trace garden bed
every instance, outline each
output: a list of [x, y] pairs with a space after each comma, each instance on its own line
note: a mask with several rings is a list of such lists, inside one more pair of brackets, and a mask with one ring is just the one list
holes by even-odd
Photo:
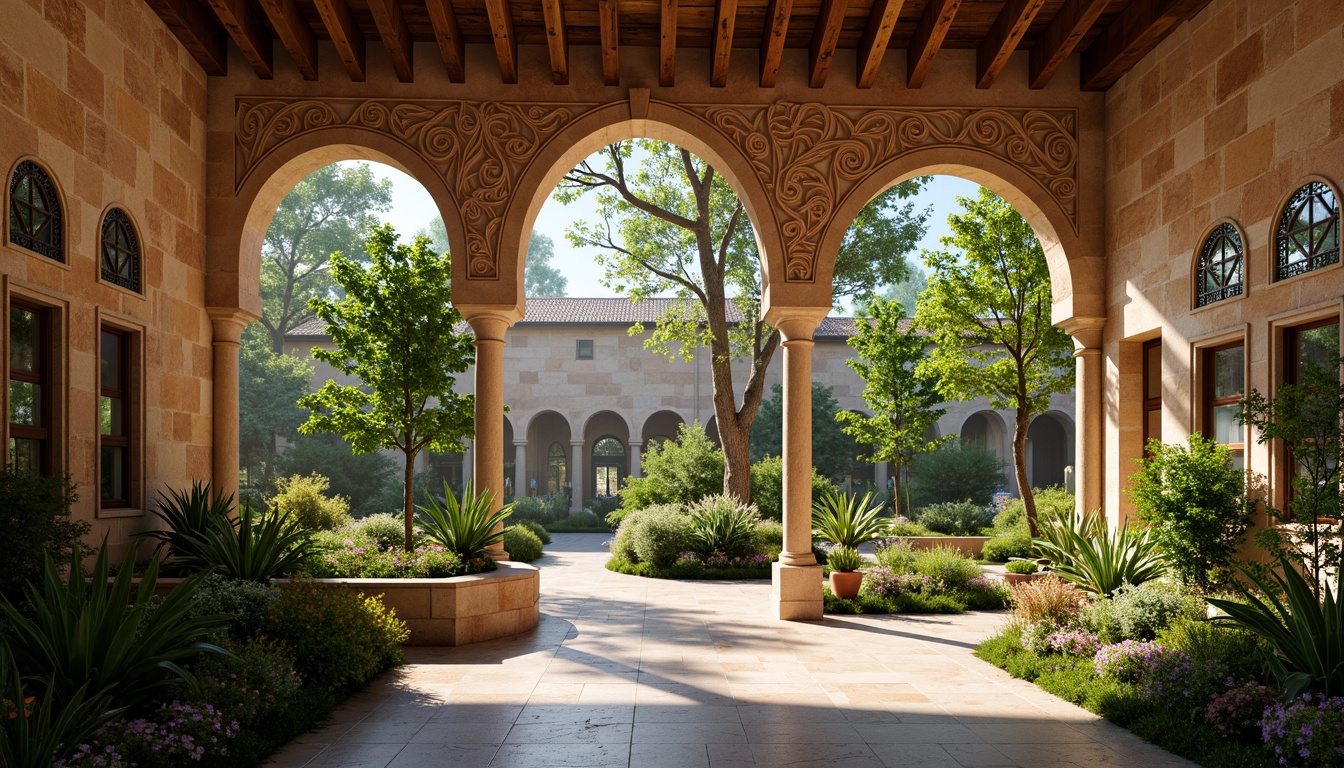
[[698, 560], [689, 562], [679, 561], [663, 568], [650, 563], [633, 563], [613, 555], [606, 563], [606, 568], [614, 572], [652, 578], [698, 580], [718, 580], [771, 579], [771, 560], [766, 560], [763, 565], [731, 565], [713, 566]]
[[987, 541], [994, 537], [986, 536], [904, 536], [894, 537], [909, 545], [913, 549], [929, 549], [937, 547], [951, 547], [972, 558], [979, 558]]

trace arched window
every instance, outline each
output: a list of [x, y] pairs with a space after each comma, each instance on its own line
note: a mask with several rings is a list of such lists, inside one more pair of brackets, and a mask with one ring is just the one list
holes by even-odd
[[1319, 181], [1313, 181], [1298, 189], [1289, 200], [1281, 213], [1276, 238], [1276, 280], [1286, 279], [1339, 261], [1340, 221], [1338, 202], [1331, 186]]
[[1224, 222], [1215, 227], [1205, 241], [1201, 250], [1196, 280], [1197, 290], [1196, 307], [1202, 307], [1243, 293], [1243, 259], [1244, 249], [1240, 235], [1235, 227], [1229, 223]]
[[111, 208], [105, 216], [102, 225], [101, 254], [101, 273], [102, 279], [136, 292], [140, 291], [141, 258], [139, 241], [132, 222], [127, 214], [121, 208]]
[[63, 223], [61, 206], [55, 186], [47, 172], [35, 162], [25, 160], [19, 163], [10, 182], [9, 229], [9, 241], [14, 244], [54, 260], [63, 262]]
[[614, 496], [618, 492], [621, 478], [625, 475], [626, 452], [623, 443], [615, 437], [607, 436], [598, 440], [594, 445], [592, 458], [594, 478], [594, 494], [599, 497]]
[[567, 477], [567, 462], [565, 448], [558, 442], [553, 442], [548, 449], [547, 468], [546, 474], [547, 482], [547, 494], [552, 495], [564, 494]]

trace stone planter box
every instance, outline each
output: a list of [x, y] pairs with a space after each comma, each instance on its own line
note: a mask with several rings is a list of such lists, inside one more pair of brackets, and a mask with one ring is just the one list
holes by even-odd
[[964, 536], [960, 537], [948, 536], [906, 536], [898, 538], [916, 549], [929, 549], [939, 547], [953, 547], [965, 555], [976, 559], [980, 558], [985, 543], [993, 537], [977, 536]]
[[1043, 578], [1049, 573], [1040, 571], [1029, 574], [1025, 574], [1006, 572], [1003, 575], [1004, 581], [1009, 584], [1025, 583]]

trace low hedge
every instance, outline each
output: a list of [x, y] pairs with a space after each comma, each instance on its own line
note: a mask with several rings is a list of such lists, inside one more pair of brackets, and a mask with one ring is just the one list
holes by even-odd
[[647, 562], [633, 563], [623, 558], [613, 555], [606, 563], [606, 569], [619, 573], [652, 578], [702, 580], [724, 580], [767, 579], [771, 578], [772, 569], [768, 563], [765, 567], [751, 566], [738, 566], [716, 567], [707, 565], [701, 561], [678, 561], [666, 566], [659, 566]]

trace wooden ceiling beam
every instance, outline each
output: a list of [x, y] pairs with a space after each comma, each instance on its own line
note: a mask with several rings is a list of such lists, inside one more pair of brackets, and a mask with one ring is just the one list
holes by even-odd
[[147, 0], [149, 6], [159, 16], [208, 75], [219, 76], [227, 74], [227, 40], [224, 32], [206, 10], [194, 0]]
[[909, 88], [916, 89], [921, 87], [931, 68], [933, 60], [947, 35], [951, 27], [962, 0], [930, 0], [920, 20], [910, 43], [907, 54], [907, 84]]
[[1081, 65], [1081, 87], [1085, 90], [1105, 90], [1155, 47], [1177, 26], [1206, 4], [1209, 0], [1133, 0], [1088, 48], [1083, 54]]
[[553, 83], [557, 85], [567, 85], [569, 81], [568, 37], [562, 0], [542, 0], [542, 4]]
[[1030, 53], [1029, 86], [1033, 89], [1040, 89], [1045, 87], [1072, 53], [1108, 5], [1110, 0], [1066, 0], [1037, 42], [1033, 46]]
[[426, 0], [426, 7], [435, 36], [435, 40], [451, 83], [465, 83], [465, 62], [464, 39], [459, 29], [454, 9], [449, 0]]
[[361, 31], [352, 18], [347, 0], [315, 0], [315, 5], [322, 19], [332, 43], [341, 59], [344, 67], [353, 82], [364, 82], [366, 78], [366, 41]]
[[882, 61], [905, 0], [877, 0], [871, 10], [857, 51], [856, 74], [856, 84], [858, 88], [865, 89], [873, 87]]
[[675, 66], [677, 43], [678, 17], [678, 0], [662, 0], [661, 7], [660, 36], [660, 61], [659, 82], [662, 87], [672, 87], [675, 83]]
[[738, 4], [737, 0], [717, 0], [716, 5], [714, 39], [711, 72], [711, 87], [722, 87], [726, 85], [728, 74]]
[[772, 88], [776, 85], [790, 20], [793, 0], [770, 0], [768, 7], [760, 49], [760, 64], [759, 85], [764, 88]]
[[297, 68], [306, 80], [314, 81], [318, 80], [318, 58], [316, 38], [294, 0], [260, 0], [261, 7], [283, 45]]
[[619, 36], [617, 0], [598, 0], [598, 10], [602, 67], [604, 83], [609, 86], [619, 85]]
[[394, 71], [401, 82], [413, 82], [413, 42], [399, 4], [398, 0], [368, 0], [368, 6]]
[[809, 47], [809, 87], [819, 88], [824, 85], [841, 32], [845, 13], [848, 4], [847, 0], [824, 0]]
[[269, 32], [262, 23], [260, 16], [246, 0], [208, 0], [220, 22], [248, 60], [259, 78], [265, 80], [271, 80], [274, 74], [273, 53], [273, 42]]
[[509, 0], [485, 0], [485, 5], [491, 28], [502, 80], [507, 84], [516, 84], [518, 80], [518, 65], [517, 44]]
[[1033, 21], [1044, 5], [1045, 0], [1009, 0], [1001, 10], [989, 32], [977, 50], [977, 89], [985, 89], [991, 87], [1006, 65]]

